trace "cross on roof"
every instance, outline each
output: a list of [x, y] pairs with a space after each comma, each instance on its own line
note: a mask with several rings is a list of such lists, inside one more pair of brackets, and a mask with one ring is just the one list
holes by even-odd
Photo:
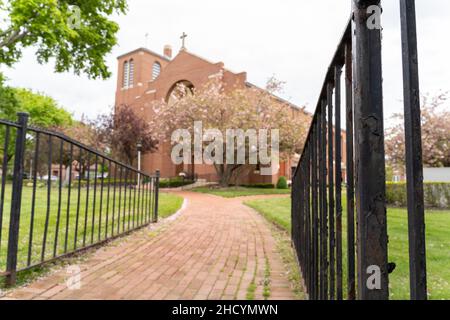
[[184, 32], [183, 33], [180, 38], [182, 41], [182, 45], [181, 49], [183, 50], [187, 49], [185, 47], [185, 40], [188, 35]]

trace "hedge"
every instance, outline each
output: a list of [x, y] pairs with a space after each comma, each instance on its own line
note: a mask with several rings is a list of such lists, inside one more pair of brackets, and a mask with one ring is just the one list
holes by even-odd
[[[127, 180], [123, 179], [105, 178], [103, 182], [104, 187], [109, 185], [112, 186], [115, 184], [117, 186], [126, 184], [131, 185], [136, 185], [137, 181], [129, 179]], [[72, 179], [71, 188], [78, 188], [79, 183], [82, 188], [86, 188], [88, 184], [88, 180], [84, 179], [80, 180], [77, 178]], [[37, 188], [47, 187], [47, 180], [37, 180]], [[59, 186], [59, 180], [55, 181], [51, 181], [53, 187]], [[95, 184], [95, 179], [89, 179], [89, 185], [92, 186]], [[32, 188], [33, 182], [29, 182], [25, 185]], [[101, 185], [101, 180], [99, 177], [97, 180], [97, 185]], [[147, 179], [143, 179], [141, 183], [148, 183]], [[67, 183], [63, 182], [63, 187], [68, 187]]]
[[241, 186], [247, 188], [264, 189], [274, 189], [275, 187], [275, 185], [271, 183], [258, 183], [254, 184], [246, 184]]
[[191, 180], [183, 180], [182, 178], [176, 177], [177, 178], [161, 179], [160, 180], [159, 187], [162, 188], [176, 188], [192, 184], [195, 182]]
[[[450, 209], [450, 183], [438, 182], [424, 182], [424, 197], [425, 207], [430, 209], [434, 208], [441, 209]], [[387, 187], [386, 191], [387, 203], [390, 205], [405, 207], [407, 206], [407, 201], [406, 182], [387, 182]]]

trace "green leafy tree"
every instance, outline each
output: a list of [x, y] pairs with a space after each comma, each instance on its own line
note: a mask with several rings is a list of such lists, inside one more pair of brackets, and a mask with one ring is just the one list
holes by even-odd
[[4, 77], [0, 72], [0, 119], [10, 119], [14, 117], [15, 113], [18, 108], [18, 102], [14, 93], [14, 89], [10, 87], [4, 85]]
[[[41, 93], [35, 93], [28, 89], [14, 88], [13, 91], [16, 99], [18, 103], [17, 112], [27, 112], [31, 116], [29, 120], [30, 124], [46, 128], [68, 125], [72, 124], [72, 117], [70, 113], [58, 105], [58, 103], [52, 98]], [[14, 114], [14, 119], [17, 117]]]
[[[26, 89], [6, 87], [0, 83], [0, 118], [15, 121], [17, 120], [17, 112], [25, 112], [30, 115], [29, 122], [30, 125], [46, 128], [65, 127], [69, 127], [73, 124], [72, 115], [64, 109], [51, 97]], [[4, 146], [6, 127], [0, 125], [0, 161], [6, 155], [8, 163], [14, 155], [14, 134], [10, 135], [9, 145], [5, 153]], [[28, 136], [28, 143], [32, 144], [33, 136]]]
[[106, 65], [104, 57], [110, 52], [117, 42], [116, 35], [119, 29], [118, 24], [108, 18], [114, 14], [124, 14], [127, 9], [126, 0], [10, 0], [6, 1], [0, 0], [0, 16], [4, 18], [0, 30], [0, 64], [11, 66], [21, 58], [23, 49], [27, 47], [35, 47], [37, 60], [41, 64], [46, 63], [51, 59], [55, 59], [55, 72], [64, 72], [73, 70], [75, 74], [85, 73], [92, 78], [107, 78], [111, 75]]

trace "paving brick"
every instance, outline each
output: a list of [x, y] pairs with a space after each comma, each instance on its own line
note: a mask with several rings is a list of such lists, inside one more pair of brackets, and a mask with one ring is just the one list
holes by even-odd
[[184, 192], [180, 194], [188, 199], [188, 205], [184, 212], [174, 221], [165, 226], [154, 236], [146, 229], [131, 234], [97, 250], [80, 264], [81, 274], [81, 288], [77, 290], [69, 290], [65, 284], [67, 276], [66, 269], [62, 269], [27, 286], [9, 292], [4, 299], [153, 299], [245, 299], [248, 287], [256, 275], [255, 282], [258, 286], [254, 296], [258, 299], [262, 299], [262, 284], [266, 277], [265, 272], [266, 260], [271, 268], [270, 280], [272, 299], [294, 299], [282, 260], [276, 250], [276, 243], [271, 233], [270, 226], [262, 217], [242, 203], [242, 199], [228, 199], [197, 193]]

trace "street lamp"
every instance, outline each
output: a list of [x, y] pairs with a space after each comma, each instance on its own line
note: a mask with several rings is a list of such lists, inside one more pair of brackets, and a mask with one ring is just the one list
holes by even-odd
[[138, 140], [137, 144], [138, 160], [138, 188], [140, 188], [140, 179], [141, 163], [141, 156], [142, 144], [140, 140]]

